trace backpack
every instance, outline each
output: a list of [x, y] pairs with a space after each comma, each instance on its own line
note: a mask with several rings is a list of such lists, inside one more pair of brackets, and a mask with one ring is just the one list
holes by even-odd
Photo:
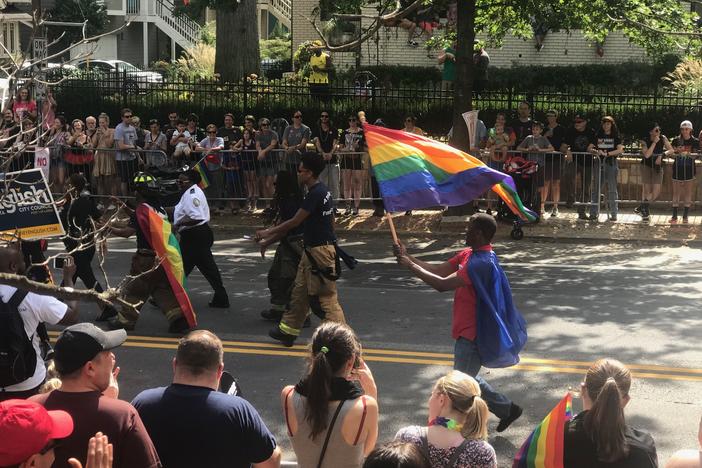
[[6, 387], [25, 381], [34, 375], [37, 362], [37, 355], [32, 343], [33, 336], [28, 337], [24, 327], [24, 322], [18, 310], [19, 305], [29, 292], [18, 289], [6, 304], [0, 300], [0, 387]]

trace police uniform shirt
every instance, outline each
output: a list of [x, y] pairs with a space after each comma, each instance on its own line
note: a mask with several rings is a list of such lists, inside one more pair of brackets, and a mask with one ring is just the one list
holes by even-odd
[[181, 228], [184, 229], [205, 224], [210, 221], [210, 212], [206, 197], [204, 193], [199, 186], [193, 185], [184, 192], [174, 211], [174, 225], [178, 225], [192, 221], [200, 221], [192, 226], [188, 226]]
[[319, 182], [310, 188], [302, 203], [301, 209], [309, 213], [308, 218], [304, 221], [303, 234], [304, 244], [307, 246], [316, 246], [335, 241], [336, 239], [333, 228], [333, 214], [332, 197], [327, 187], [323, 183]]

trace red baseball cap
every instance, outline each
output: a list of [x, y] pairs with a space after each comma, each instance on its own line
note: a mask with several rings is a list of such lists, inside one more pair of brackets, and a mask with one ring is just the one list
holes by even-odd
[[65, 438], [71, 434], [74, 426], [72, 418], [67, 412], [59, 410], [48, 411], [40, 404], [27, 400], [11, 399], [0, 403], [0, 451], [0, 466], [13, 466], [25, 461], [42, 450], [50, 440]]

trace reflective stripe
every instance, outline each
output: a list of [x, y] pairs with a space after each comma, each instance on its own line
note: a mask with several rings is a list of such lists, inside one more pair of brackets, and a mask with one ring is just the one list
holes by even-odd
[[284, 333], [289, 334], [287, 335], [299, 336], [302, 330], [293, 328], [287, 325], [283, 322], [281, 321], [279, 325], [279, 329]]

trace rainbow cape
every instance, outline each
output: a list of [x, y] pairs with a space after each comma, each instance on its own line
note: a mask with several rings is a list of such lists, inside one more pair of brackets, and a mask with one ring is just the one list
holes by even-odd
[[204, 191], [210, 184], [209, 176], [209, 172], [205, 165], [204, 159], [196, 164], [194, 168], [201, 176], [201, 180], [197, 185]]
[[171, 224], [160, 216], [157, 211], [145, 203], [141, 203], [136, 210], [136, 217], [140, 227], [145, 235], [149, 244], [159, 258], [167, 276], [172, 290], [191, 329], [197, 325], [195, 312], [184, 288], [186, 280], [179, 243], [171, 229]]
[[511, 176], [490, 168], [478, 159], [455, 148], [418, 135], [371, 125], [364, 124], [364, 131], [375, 176], [387, 211], [396, 212], [438, 206], [454, 206], [466, 204], [490, 189], [503, 199], [512, 212], [526, 221], [534, 221], [538, 216], [522, 204]]
[[557, 405], [535, 429], [523, 444], [514, 459], [512, 468], [563, 468], [565, 422], [572, 418], [572, 397], [569, 391], [564, 398]]

